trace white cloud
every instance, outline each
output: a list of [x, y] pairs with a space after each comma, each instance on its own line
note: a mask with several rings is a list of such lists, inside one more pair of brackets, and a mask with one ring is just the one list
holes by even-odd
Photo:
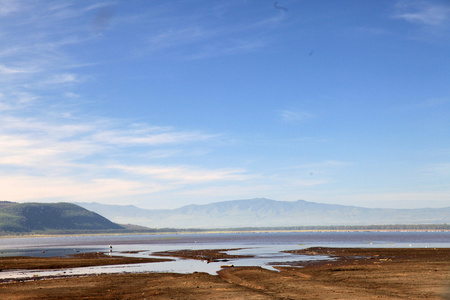
[[18, 0], [0, 0], [0, 16], [5, 16], [20, 11], [22, 7], [23, 9], [23, 5], [22, 1]]
[[[171, 9], [163, 9], [159, 6], [158, 15], [142, 15], [140, 22], [149, 24], [146, 46], [141, 51], [140, 55], [146, 55], [148, 51], [168, 54], [183, 59], [194, 60], [227, 55], [234, 55], [256, 51], [271, 43], [271, 37], [270, 32], [281, 26], [285, 18], [285, 14], [268, 15], [254, 14], [243, 16], [235, 10], [242, 10], [243, 2], [231, 2], [220, 6], [220, 15], [229, 14], [234, 17], [220, 18], [213, 18], [205, 17], [217, 12], [217, 7], [203, 6], [202, 11], [184, 12], [175, 21], [173, 16], [178, 14], [178, 10], [183, 8], [171, 5]], [[183, 50], [181, 55], [180, 50], [181, 46]], [[136, 18], [131, 20], [136, 23]]]
[[33, 118], [6, 116], [0, 121], [0, 133], [10, 132], [17, 134], [27, 135], [34, 138], [39, 139], [50, 137], [55, 140], [74, 136], [78, 134], [87, 133], [95, 130], [95, 128], [101, 126], [100, 123], [91, 122], [67, 124], [67, 123], [60, 124]]
[[[59, 89], [68, 84], [78, 83], [86, 79], [79, 74], [68, 70], [75, 70], [76, 65], [87, 64], [91, 62], [79, 62], [80, 57], [75, 52], [70, 56], [67, 46], [72, 46], [90, 41], [97, 37], [88, 32], [83, 24], [84, 6], [65, 3], [48, 3], [40, 1], [1, 1], [0, 6], [0, 17], [3, 9], [2, 26], [2, 31], [0, 35], [0, 58], [8, 64], [0, 64], [0, 83], [3, 87], [2, 92], [8, 99], [14, 98], [14, 94], [21, 93], [33, 94], [38, 89], [54, 90]], [[19, 16], [15, 16], [14, 22], [10, 22], [5, 14], [10, 14], [15, 11]]]
[[31, 118], [6, 117], [0, 121], [0, 163], [19, 166], [28, 165], [37, 168], [44, 163], [51, 165], [59, 161], [63, 164], [68, 164], [78, 159], [94, 154], [112, 151], [119, 155], [124, 155], [118, 147], [111, 150], [110, 144], [127, 148], [133, 147], [137, 145], [151, 147], [166, 144], [186, 144], [205, 141], [215, 136], [194, 132], [179, 132], [165, 128], [156, 127], [132, 126], [125, 129], [115, 127], [120, 126], [107, 122], [82, 122], [70, 124], [62, 124], [42, 121]]
[[71, 92], [65, 92], [64, 95], [65, 97], [73, 99], [80, 98], [81, 96], [79, 94]]
[[[195, 185], [210, 182], [237, 181], [249, 179], [249, 175], [244, 170], [223, 168], [217, 169], [207, 169], [197, 166], [175, 165], [171, 167], [145, 164], [155, 157], [145, 157], [142, 152], [163, 151], [157, 148], [163, 144], [171, 155], [182, 155], [185, 145], [192, 151], [192, 145], [210, 141], [216, 136], [193, 132], [179, 132], [167, 127], [152, 127], [141, 124], [126, 126], [102, 119], [95, 122], [73, 120], [71, 124], [65, 120], [63, 124], [58, 121], [46, 121], [30, 118], [8, 116], [0, 120], [0, 174], [3, 199], [14, 201], [31, 201], [35, 199], [54, 198], [71, 201], [88, 199], [92, 200], [111, 197], [131, 197], [142, 194], [149, 194], [170, 189], [179, 189], [191, 184]], [[131, 154], [138, 148], [136, 158]], [[174, 145], [175, 149], [167, 148], [168, 145]], [[163, 158], [159, 154], [158, 159]]]
[[[171, 159], [175, 156], [182, 157], [186, 145], [190, 154], [195, 150], [195, 146], [216, 139], [218, 135], [211, 135], [198, 132], [179, 132], [169, 127], [153, 127], [143, 124], [134, 124], [125, 126], [109, 120], [83, 121], [75, 119], [70, 122], [53, 120], [46, 121], [41, 119], [10, 116], [0, 121], [0, 177], [3, 199], [13, 201], [107, 201], [111, 203], [121, 198], [129, 200], [156, 197], [162, 199], [183, 195], [196, 203], [195, 195], [204, 197], [198, 201], [211, 201], [205, 199], [216, 199], [219, 192], [223, 190], [222, 198], [228, 195], [230, 199], [256, 195], [276, 197], [277, 192], [281, 196], [292, 191], [292, 185], [299, 189], [313, 187], [327, 182], [316, 178], [295, 178], [259, 175], [240, 168], [207, 168], [201, 162], [190, 164], [177, 164], [172, 162], [171, 165], [155, 164], [155, 153], [158, 160], [165, 159], [163, 153], [168, 152]], [[132, 154], [136, 145], [139, 149], [135, 158]], [[154, 155], [144, 156], [146, 152]], [[327, 162], [332, 165], [338, 163]]]
[[53, 84], [70, 83], [77, 82], [79, 81], [77, 74], [65, 73], [63, 74], [56, 74], [51, 77], [46, 83], [49, 84]]
[[145, 184], [135, 181], [123, 179], [109, 178], [97, 178], [85, 180], [75, 178], [55, 177], [46, 177], [23, 175], [0, 175], [0, 179], [2, 192], [2, 198], [11, 201], [36, 201], [36, 199], [46, 199], [62, 201], [91, 201], [97, 199], [108, 199], [120, 197], [127, 198], [138, 194], [155, 192], [164, 190], [164, 186], [153, 185], [149, 183]]
[[[101, 201], [106, 198], [109, 203], [121, 197], [131, 199], [140, 195], [150, 195], [167, 191], [194, 189], [204, 184], [212, 183], [241, 182], [255, 178], [245, 170], [233, 168], [206, 168], [196, 165], [174, 165], [170, 166], [154, 165], [146, 163], [150, 158], [142, 157], [143, 146], [150, 151], [157, 151], [159, 145], [176, 144], [174, 150], [167, 148], [171, 155], [182, 155], [184, 145], [201, 143], [210, 140], [213, 136], [198, 133], [180, 132], [165, 127], [149, 127], [141, 124], [118, 129], [112, 122], [80, 122], [72, 124], [61, 124], [29, 118], [8, 117], [0, 122], [0, 179], [3, 199], [11, 201], [39, 201], [44, 199], [63, 201]], [[138, 159], [130, 157], [135, 145], [139, 146]], [[111, 148], [111, 143], [119, 146]], [[106, 137], [115, 137], [112, 141]], [[96, 159], [89, 158], [95, 155]]]
[[193, 60], [197, 60], [215, 57], [221, 56], [232, 55], [236, 55], [246, 53], [250, 53], [262, 48], [266, 46], [268, 43], [267, 41], [260, 39], [243, 39], [239, 40], [236, 40], [231, 43], [228, 42], [211, 44], [206, 45], [195, 53], [183, 56], [184, 59]]
[[311, 120], [314, 116], [313, 114], [306, 112], [299, 111], [285, 110], [281, 110], [280, 112], [279, 110], [279, 115], [283, 121], [288, 122], [293, 122], [291, 123], [298, 122], [303, 122]]
[[[19, 92], [8, 92], [5, 94], [0, 93], [0, 112], [3, 111], [7, 111], [16, 110], [20, 109], [29, 105], [35, 100], [37, 99], [37, 97], [27, 93]], [[3, 121], [8, 118], [6, 115], [3, 115]], [[0, 122], [2, 121], [1, 119]]]
[[0, 65], [0, 73], [3, 74], [9, 75], [13, 74], [22, 73], [29, 73], [32, 71], [24, 69], [20, 68], [15, 68], [7, 67], [4, 65]]
[[[3, 114], [0, 120], [0, 180], [2, 188], [2, 199], [14, 201], [31, 201], [35, 199], [56, 198], [63, 200], [83, 200], [108, 199], [121, 196], [128, 197], [182, 187], [187, 184], [200, 184], [212, 181], [244, 180], [247, 176], [244, 171], [236, 169], [209, 169], [194, 165], [189, 167], [184, 164], [163, 167], [149, 164], [167, 157], [184, 156], [186, 146], [190, 154], [196, 152], [196, 146], [217, 139], [219, 135], [139, 124], [129, 124], [105, 118], [88, 116], [82, 118], [74, 112], [59, 106], [62, 101], [53, 94], [84, 102], [83, 96], [67, 89], [68, 85], [72, 88], [92, 77], [77, 72], [77, 67], [92, 63], [88, 61], [78, 61], [77, 53], [68, 54], [67, 47], [85, 43], [98, 37], [86, 25], [87, 12], [91, 12], [95, 18], [95, 10], [111, 5], [106, 3], [87, 6], [64, 3], [46, 4], [40, 1], [30, 4], [34, 9], [16, 6], [14, 1], [1, 1], [0, 15], [19, 13], [22, 19], [0, 35], [0, 57], [9, 64], [0, 64], [0, 83], [3, 87], [0, 97], [0, 110]], [[163, 48], [177, 47], [181, 44], [197, 43], [201, 40], [208, 39], [209, 27], [193, 27], [177, 27], [172, 33], [162, 30], [160, 36], [154, 34], [154, 44]], [[112, 168], [111, 165], [120, 166], [138, 165], [134, 167]]]
[[190, 142], [203, 141], [215, 137], [214, 135], [210, 135], [194, 132], [181, 132], [171, 131], [165, 132], [165, 129], [158, 130], [154, 133], [154, 128], [150, 128], [147, 130], [132, 130], [134, 129], [126, 130], [108, 130], [93, 134], [93, 139], [104, 144], [112, 144], [128, 146], [133, 145], [150, 145], [173, 144]]
[[448, 24], [450, 17], [450, 5], [441, 3], [434, 1], [424, 1], [399, 1], [397, 4], [397, 10], [395, 14], [394, 13], [394, 18], [405, 20], [405, 21], [429, 26], [442, 26]]
[[154, 179], [186, 184], [189, 183], [205, 183], [215, 181], [239, 181], [249, 179], [253, 176], [248, 175], [245, 170], [239, 169], [227, 169], [209, 170], [196, 167], [186, 166], [179, 166], [175, 167], [167, 166], [134, 166], [117, 165], [109, 167], [133, 174], [146, 175]]
[[63, 137], [39, 136], [24, 134], [13, 134], [9, 135], [0, 133], [0, 165], [7, 166], [10, 168], [9, 172], [13, 173], [14, 168], [18, 168], [16, 172], [26, 172], [33, 173], [38, 172], [51, 174], [57, 172], [61, 173], [68, 165], [73, 165], [76, 160], [100, 151], [102, 147], [89, 142], [82, 139], [78, 140], [67, 140]]

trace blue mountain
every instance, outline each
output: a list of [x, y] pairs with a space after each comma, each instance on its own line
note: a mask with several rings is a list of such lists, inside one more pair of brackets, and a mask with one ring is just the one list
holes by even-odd
[[255, 199], [226, 201], [200, 205], [193, 204], [174, 209], [153, 210], [149, 209], [142, 209], [132, 205], [108, 205], [96, 203], [77, 203], [78, 205], [95, 212], [119, 224], [132, 224], [156, 228], [227, 228], [250, 227], [301, 226], [355, 225], [417, 224], [450, 224], [450, 207], [440, 208], [400, 209], [372, 208], [310, 202], [301, 200], [295, 201], [278, 201], [261, 198]]

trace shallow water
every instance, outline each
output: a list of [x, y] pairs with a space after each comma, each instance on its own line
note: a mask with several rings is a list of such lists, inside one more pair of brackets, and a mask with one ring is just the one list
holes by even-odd
[[[152, 254], [156, 252], [190, 249], [242, 249], [227, 252], [231, 254], [242, 255], [253, 255], [253, 258], [243, 258], [226, 261], [208, 263], [204, 261], [188, 259], [175, 258], [171, 261], [166, 262], [77, 268], [45, 271], [30, 270], [10, 271], [0, 272], [0, 279], [29, 278], [53, 276], [149, 272], [172, 272], [181, 273], [204, 272], [215, 275], [222, 265], [247, 266], [258, 266], [275, 271], [273, 261], [282, 266], [296, 261], [332, 259], [325, 256], [317, 256], [295, 255], [283, 252], [287, 250], [294, 250], [317, 246], [332, 247], [413, 247], [417, 248], [426, 247], [433, 247], [450, 248], [450, 232], [294, 232], [288, 233], [241, 233], [141, 235], [105, 236], [82, 236], [31, 238], [16, 238], [0, 239], [0, 256], [11, 256], [18, 255], [47, 257], [54, 256], [65, 256], [81, 252], [109, 252], [109, 244], [113, 245], [113, 255], [144, 257], [157, 257]], [[136, 250], [138, 253], [122, 253]]]
[[[190, 259], [174, 258], [170, 261], [150, 263], [87, 267], [53, 270], [21, 270], [0, 272], [0, 279], [16, 279], [20, 278], [24, 279], [29, 278], [60, 276], [100, 274], [157, 272], [168, 273], [182, 273], [205, 272], [214, 275], [220, 270], [222, 265], [247, 266], [259, 266], [270, 270], [277, 271], [273, 266], [281, 265], [285, 262], [325, 259], [332, 259], [324, 256], [293, 255], [282, 251], [288, 249], [293, 249], [291, 245], [274, 245], [270, 246], [265, 246], [227, 251], [228, 254], [251, 255], [255, 257], [231, 259], [225, 261], [209, 262]], [[169, 257], [156, 256], [151, 253], [156, 251], [166, 251], [186, 249], [185, 247], [169, 245], [154, 247], [150, 250], [142, 250], [147, 245], [118, 246], [119, 251], [113, 251], [112, 255], [126, 256], [129, 257], [163, 258], [167, 259]], [[216, 247], [212, 247], [205, 248], [205, 245], [194, 245], [188, 249], [213, 249]], [[121, 251], [140, 251], [137, 253], [124, 253]], [[278, 262], [274, 265], [270, 264], [272, 262]], [[300, 249], [304, 247], [297, 247], [294, 249]]]

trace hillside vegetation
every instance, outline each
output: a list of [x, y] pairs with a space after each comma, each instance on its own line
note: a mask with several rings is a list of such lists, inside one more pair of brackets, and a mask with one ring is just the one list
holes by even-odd
[[20, 233], [28, 233], [60, 231], [81, 231], [118, 230], [123, 229], [123, 227], [93, 212], [74, 204], [66, 203], [28, 203], [0, 202], [0, 233], [4, 234], [7, 233], [15, 234]]

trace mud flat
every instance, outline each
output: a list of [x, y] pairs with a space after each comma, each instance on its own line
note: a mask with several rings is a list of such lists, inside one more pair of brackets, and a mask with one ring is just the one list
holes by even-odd
[[102, 253], [78, 253], [80, 254], [75, 254], [68, 257], [28, 257], [24, 256], [10, 257], [0, 257], [0, 271], [23, 269], [26, 270], [28, 269], [47, 270], [81, 267], [125, 264], [148, 263], [165, 261], [164, 259], [146, 258], [141, 258], [117, 256], [116, 255], [112, 256]]
[[[425, 249], [407, 248], [307, 248], [309, 249], [291, 251], [298, 255], [327, 255], [335, 257], [335, 260], [298, 262], [290, 266], [276, 267], [280, 273], [257, 267], [231, 267], [222, 269], [217, 276], [204, 273], [181, 274], [167, 273], [151, 273], [104, 275], [77, 277], [65, 277], [41, 280], [16, 281], [0, 284], [0, 299], [7, 299], [376, 299], [450, 299], [450, 248]], [[64, 260], [70, 261], [70, 266], [83, 265], [89, 264], [94, 265], [98, 262], [106, 260], [123, 265], [121, 258], [97, 257], [93, 253], [87, 256], [60, 258], [58, 264], [49, 259], [9, 257], [0, 259], [1, 269], [16, 268], [30, 269], [38, 264], [43, 268], [66, 267]], [[226, 259], [219, 250], [188, 250], [170, 254], [172, 255], [204, 260]], [[24, 260], [25, 264], [20, 267], [14, 260]]]

